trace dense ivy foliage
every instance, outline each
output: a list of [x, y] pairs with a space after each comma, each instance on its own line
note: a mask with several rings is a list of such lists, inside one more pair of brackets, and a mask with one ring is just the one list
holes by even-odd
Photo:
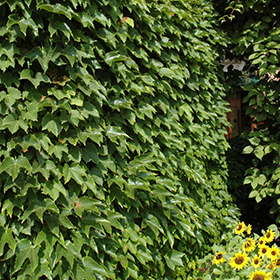
[[204, 1], [155, 1], [135, 0], [125, 1], [103, 0], [95, 1], [75, 0], [55, 1], [45, 0], [9, 1], [0, 2], [0, 33], [1, 39], [0, 62], [0, 156], [1, 190], [0, 243], [0, 279], [173, 279], [195, 267], [195, 261], [238, 215], [225, 185], [226, 174], [225, 153], [228, 145], [224, 137], [226, 121], [225, 113], [228, 109], [222, 87], [217, 77], [220, 70], [217, 60], [219, 46], [225, 45], [225, 40], [217, 33], [211, 4]]
[[[247, 1], [232, 1], [227, 8], [228, 15], [224, 16], [225, 26], [231, 39], [233, 54], [237, 57], [242, 58], [247, 57], [248, 61], [247, 73], [257, 75], [259, 82], [255, 84], [250, 82], [244, 88], [248, 93], [244, 100], [248, 105], [246, 112], [252, 119], [252, 121], [256, 126], [253, 132], [250, 133], [249, 145], [244, 150], [244, 154], [253, 155], [251, 166], [246, 172], [245, 185], [250, 184], [252, 189], [250, 196], [251, 198], [255, 198], [257, 203], [269, 197], [271, 212], [278, 215], [276, 222], [280, 222], [280, 214], [279, 210], [280, 200], [280, 180], [280, 142], [279, 125], [280, 121], [279, 106], [279, 100], [280, 90], [279, 86], [280, 54], [280, 24], [279, 20], [280, 12], [280, 4], [276, 1], [245, 0]], [[271, 198], [273, 198], [273, 203], [271, 203]]]

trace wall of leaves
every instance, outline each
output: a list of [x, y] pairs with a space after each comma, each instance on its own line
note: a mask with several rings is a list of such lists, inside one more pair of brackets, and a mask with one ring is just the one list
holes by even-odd
[[225, 180], [227, 172], [224, 153], [229, 146], [224, 138], [228, 106], [224, 99], [223, 87], [218, 78], [220, 71], [217, 61], [220, 46], [226, 46], [225, 39], [217, 32], [211, 4], [204, 1], [163, 1], [66, 0], [58, 2], [47, 0], [17, 0], [0, 2], [0, 160], [1, 201], [0, 232], [0, 279], [172, 279], [186, 276], [196, 265], [196, 261], [234, 220], [238, 214], [227, 191]]

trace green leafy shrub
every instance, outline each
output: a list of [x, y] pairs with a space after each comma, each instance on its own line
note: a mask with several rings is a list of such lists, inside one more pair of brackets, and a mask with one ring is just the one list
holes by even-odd
[[105, 0], [95, 1], [67, 0], [56, 3], [47, 0], [1, 1], [0, 8], [1, 61], [0, 66], [0, 152], [1, 194], [0, 239], [0, 278], [5, 279], [171, 279], [187, 274], [196, 264], [196, 260], [236, 218], [238, 213], [233, 205], [225, 183], [227, 172], [225, 153], [228, 145], [224, 137], [227, 105], [223, 98], [223, 88], [217, 77], [220, 70], [217, 60], [220, 44], [225, 45], [223, 37], [218, 34], [211, 4], [203, 1], [146, 1], [142, 0], [124, 1]]
[[279, 137], [279, 76], [280, 58], [279, 54], [280, 46], [279, 42], [280, 24], [278, 19], [280, 14], [280, 6], [278, 2], [272, 1], [247, 0], [245, 1], [228, 1], [222, 5], [227, 6], [226, 11], [227, 15], [223, 15], [224, 28], [228, 33], [231, 50], [236, 59], [247, 59], [247, 73], [256, 74], [258, 83], [250, 82], [243, 87], [248, 93], [243, 102], [248, 104], [246, 113], [252, 120], [256, 127], [249, 135], [249, 144], [244, 150], [244, 154], [249, 155], [252, 159], [250, 166], [247, 170], [244, 185], [248, 185], [251, 189], [249, 197], [255, 199], [257, 203], [264, 201], [270, 201], [270, 213], [276, 215], [277, 224], [280, 220], [279, 209], [280, 201], [279, 197], [280, 191], [279, 179], [280, 173], [279, 164], [280, 160]]
[[246, 146], [250, 144], [247, 136], [243, 135], [241, 136], [232, 138], [228, 140], [230, 147], [226, 154], [227, 158], [228, 170], [228, 182], [227, 180], [228, 189], [241, 213], [241, 219], [246, 223], [251, 223], [255, 230], [259, 233], [262, 227], [266, 227], [275, 222], [276, 216], [270, 213], [272, 198], [267, 198], [258, 203], [257, 204], [254, 198], [248, 198], [252, 190], [250, 184], [243, 185], [244, 180], [246, 176], [246, 170], [251, 167], [254, 156], [249, 154], [244, 154], [243, 151]]
[[275, 241], [279, 236], [279, 232], [276, 225], [270, 225], [266, 231], [262, 230], [262, 236], [251, 232], [252, 229], [250, 225], [246, 226], [244, 222], [240, 222], [232, 233], [227, 233], [227, 238], [220, 243], [213, 246], [213, 253], [209, 254], [199, 261], [200, 263], [199, 275], [198, 276], [200, 280], [221, 279], [248, 279], [253, 280], [260, 279], [264, 280], [279, 279], [280, 273], [280, 250]]

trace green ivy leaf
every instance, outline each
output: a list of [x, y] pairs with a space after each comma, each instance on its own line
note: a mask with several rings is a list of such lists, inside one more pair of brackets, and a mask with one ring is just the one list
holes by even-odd
[[22, 156], [19, 157], [15, 159], [11, 157], [8, 157], [3, 160], [0, 166], [0, 173], [4, 172], [5, 171], [12, 176], [13, 180], [15, 180], [19, 174], [19, 170], [22, 168], [29, 172], [30, 173], [32, 169], [32, 168], [27, 158]]
[[143, 224], [142, 228], [145, 224], [148, 225], [150, 228], [154, 233], [156, 237], [159, 235], [159, 232], [164, 233], [164, 231], [157, 218], [154, 216], [150, 214], [148, 214], [147, 219], [146, 217], [144, 221], [143, 219]]
[[70, 63], [71, 67], [73, 67], [76, 60], [80, 58], [78, 54], [77, 49], [73, 46], [69, 45], [64, 48], [66, 49], [63, 49], [61, 53], [67, 58]]
[[85, 257], [84, 257], [82, 261], [83, 261], [84, 268], [85, 267], [89, 269], [93, 272], [108, 278], [114, 278], [114, 273], [110, 272], [103, 264], [99, 263], [98, 263], [91, 258], [92, 257], [87, 256]]
[[104, 59], [106, 63], [110, 66], [111, 66], [113, 62], [119, 62], [128, 60], [129, 58], [116, 52], [108, 52], [110, 53], [106, 53], [105, 58], [106, 59]]
[[66, 163], [63, 168], [63, 175], [65, 179], [65, 183], [69, 182], [72, 179], [76, 181], [79, 185], [83, 185], [84, 180], [83, 177], [86, 176], [86, 173], [84, 169], [78, 164], [74, 163], [70, 166]]
[[153, 259], [151, 253], [148, 249], [143, 246], [138, 246], [137, 249], [137, 251], [135, 255], [136, 255], [138, 260], [144, 265], [149, 261], [153, 262]]
[[30, 81], [34, 86], [36, 89], [40, 84], [41, 82], [48, 83], [52, 82], [51, 81], [48, 76], [40, 72], [37, 72], [34, 78], [34, 74], [33, 71], [29, 69], [24, 69], [20, 74], [20, 79], [26, 79]]
[[108, 137], [112, 142], [117, 143], [119, 142], [117, 140], [123, 141], [125, 137], [126, 138], [130, 138], [129, 135], [122, 131], [120, 128], [112, 126], [108, 126], [106, 129], [106, 133]]
[[96, 146], [92, 143], [88, 143], [88, 144], [83, 151], [83, 157], [86, 163], [90, 162], [91, 161], [97, 164], [98, 164], [99, 160], [99, 157]]
[[52, 114], [48, 113], [43, 117], [42, 122], [42, 130], [47, 130], [51, 133], [52, 133], [56, 136], [58, 136], [60, 133], [62, 129], [60, 120]]
[[50, 155], [54, 154], [60, 161], [62, 159], [63, 153], [68, 154], [68, 148], [66, 143], [62, 144], [64, 143], [57, 142], [55, 145], [51, 145], [48, 150], [48, 151]]
[[18, 22], [18, 24], [22, 33], [26, 36], [26, 32], [28, 27], [30, 27], [33, 31], [35, 36], [38, 36], [38, 27], [36, 23], [34, 22], [32, 18], [29, 18], [27, 19], [24, 18], [22, 19]]
[[27, 121], [25, 120], [37, 121], [38, 116], [38, 112], [37, 103], [35, 102], [28, 102], [24, 103], [26, 104], [26, 111], [21, 111], [21, 112], [23, 119], [23, 120]]
[[167, 264], [172, 270], [177, 266], [183, 266], [182, 258], [185, 254], [179, 251], [177, 251], [173, 249], [165, 255], [165, 259], [167, 263]]
[[72, 14], [74, 13], [70, 6], [65, 7], [65, 6], [58, 3], [55, 4], [55, 5], [40, 3], [37, 4], [37, 9], [40, 9], [53, 13], [64, 15], [70, 20], [72, 19]]
[[57, 180], [51, 181], [53, 182], [48, 181], [44, 184], [44, 188], [43, 192], [44, 194], [48, 194], [54, 201], [57, 200], [60, 194], [60, 192], [63, 196], [67, 197], [67, 192], [65, 188], [64, 187], [61, 182], [56, 179]]
[[19, 251], [17, 254], [16, 259], [16, 260], [13, 272], [14, 273], [20, 270], [22, 266], [26, 259], [29, 259], [31, 268], [31, 272], [34, 272], [37, 267], [39, 264], [39, 257], [38, 253], [40, 248], [38, 247], [40, 246], [35, 246], [27, 239], [23, 239], [18, 242], [17, 247]]
[[165, 76], [170, 78], [174, 75], [173, 71], [168, 68], [163, 67], [163, 69], [162, 67], [159, 71], [159, 75], [162, 77]]
[[95, 205], [100, 205], [102, 204], [99, 200], [91, 198], [84, 196], [85, 197], [77, 198], [75, 201], [75, 205], [74, 210], [78, 216], [82, 217], [82, 213], [85, 211], [87, 211], [94, 212], [99, 214], [100, 212], [97, 206]]
[[30, 146], [33, 146], [36, 150], [40, 150], [41, 149], [41, 145], [39, 141], [34, 134], [29, 135], [31, 134], [27, 135], [23, 137], [23, 141], [20, 144], [24, 152], [27, 151]]
[[41, 222], [42, 224], [43, 222], [43, 216], [46, 211], [50, 211], [59, 214], [60, 211], [54, 202], [54, 201], [49, 198], [47, 198], [42, 201], [36, 200], [34, 200], [32, 201], [29, 207], [24, 213], [21, 218], [22, 222], [22, 223], [33, 213], [35, 213]]
[[16, 249], [17, 244], [16, 240], [14, 238], [12, 228], [6, 228], [5, 230], [1, 229], [1, 233], [0, 248], [0, 255], [3, 256], [3, 253], [5, 245], [8, 244], [8, 245], [12, 250], [14, 254]]
[[122, 21], [123, 22], [125, 22], [133, 28], [134, 28], [134, 20], [133, 19], [129, 17], [125, 17]]
[[[49, 69], [49, 61], [55, 62], [56, 60], [60, 55], [61, 54], [58, 49], [52, 46], [47, 46], [45, 47], [40, 48], [40, 53], [37, 58], [39, 63], [42, 68], [45, 74], [48, 69], [50, 70], [50, 74], [52, 74], [53, 76], [52, 69]], [[56, 71], [53, 73], [56, 74]]]
[[13, 134], [18, 131], [20, 125], [18, 119], [18, 115], [14, 113], [12, 113], [10, 114], [3, 119], [2, 124], [3, 126], [8, 128], [11, 133]]
[[12, 106], [15, 102], [17, 100], [21, 98], [21, 92], [16, 88], [12, 87], [8, 87], [7, 89], [8, 93], [8, 95], [6, 95], [6, 99], [9, 104], [10, 105]]

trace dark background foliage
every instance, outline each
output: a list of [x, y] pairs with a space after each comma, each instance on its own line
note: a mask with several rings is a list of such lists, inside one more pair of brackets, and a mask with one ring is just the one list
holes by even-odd
[[249, 198], [252, 189], [250, 185], [246, 184], [244, 185], [243, 183], [246, 176], [246, 172], [251, 166], [253, 158], [253, 155], [244, 154], [243, 152], [244, 148], [250, 144], [248, 136], [242, 135], [227, 140], [231, 148], [227, 152], [227, 161], [229, 170], [228, 173], [229, 174], [227, 183], [228, 189], [241, 213], [240, 220], [244, 221], [246, 225], [251, 224], [253, 228], [254, 232], [261, 234], [261, 230], [274, 223], [275, 223], [277, 216], [271, 213], [270, 211], [273, 200], [272, 198], [267, 198], [262, 200], [261, 202], [257, 203], [254, 198]]
[[[246, 65], [242, 74], [238, 71], [230, 71], [226, 74], [227, 92], [232, 95], [241, 84], [240, 78], [246, 76], [254, 76], [256, 80], [250, 80], [242, 87], [247, 93], [243, 101], [246, 109], [246, 115], [251, 118], [250, 123], [256, 124], [254, 130], [246, 136], [247, 145], [243, 147], [243, 154], [238, 156], [237, 161], [241, 171], [240, 175], [234, 166], [230, 164], [230, 177], [238, 179], [238, 187], [230, 178], [229, 187], [234, 191], [244, 217], [249, 216], [245, 209], [251, 206], [253, 216], [261, 226], [279, 222], [279, 150], [279, 51], [279, 35], [280, 29], [279, 20], [280, 4], [276, 1], [245, 0], [247, 1], [214, 1], [215, 8], [220, 14], [222, 23], [221, 27], [227, 34], [229, 43], [226, 56], [238, 60], [246, 60]], [[233, 148], [228, 157], [230, 162], [236, 162], [233, 154], [237, 146], [243, 146], [244, 138], [232, 139]], [[244, 190], [244, 197], [240, 196]], [[243, 184], [240, 184], [243, 176]]]

